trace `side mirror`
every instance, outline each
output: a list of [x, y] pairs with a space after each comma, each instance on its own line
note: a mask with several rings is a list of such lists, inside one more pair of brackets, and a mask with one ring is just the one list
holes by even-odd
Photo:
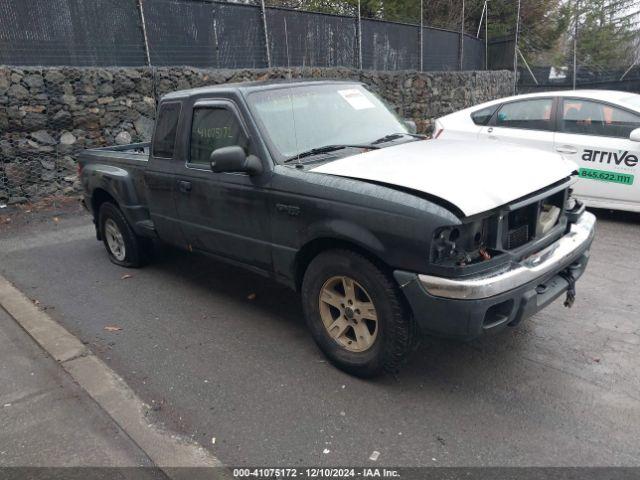
[[637, 128], [630, 132], [630, 140], [633, 141], [640, 142], [640, 128]]
[[417, 127], [415, 121], [414, 121], [410, 119], [404, 119], [404, 124], [407, 128], [409, 131], [409, 133], [416, 134], [417, 132]]
[[256, 156], [251, 155], [247, 156], [243, 148], [239, 146], [229, 146], [216, 149], [210, 154], [210, 162], [212, 171], [217, 173], [226, 172], [243, 172], [253, 176], [262, 173], [262, 164]]

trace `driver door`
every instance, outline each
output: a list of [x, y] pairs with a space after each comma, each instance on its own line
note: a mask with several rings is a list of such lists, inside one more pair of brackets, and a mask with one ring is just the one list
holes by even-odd
[[211, 154], [217, 148], [237, 145], [243, 147], [247, 153], [252, 153], [252, 148], [246, 128], [239, 111], [233, 102], [226, 100], [197, 102], [193, 110], [190, 132], [190, 142], [185, 161], [180, 167], [176, 179], [176, 201], [178, 216], [190, 249], [217, 255], [265, 270], [271, 270], [271, 255], [267, 191], [264, 187], [266, 174], [251, 176], [245, 173], [212, 172], [209, 159]]

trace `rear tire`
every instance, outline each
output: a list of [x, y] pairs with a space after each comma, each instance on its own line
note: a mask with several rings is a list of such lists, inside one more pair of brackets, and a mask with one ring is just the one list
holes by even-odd
[[151, 256], [153, 248], [153, 244], [150, 239], [137, 236], [133, 231], [121, 210], [114, 204], [110, 202], [105, 202], [100, 206], [99, 213], [99, 223], [101, 236], [110, 260], [114, 263], [120, 266], [135, 268], [140, 267], [147, 263]]
[[403, 305], [396, 282], [365, 257], [350, 250], [332, 250], [320, 254], [311, 262], [305, 273], [302, 286], [302, 299], [306, 322], [314, 339], [322, 351], [335, 366], [351, 374], [361, 377], [373, 377], [385, 372], [395, 373], [411, 349], [415, 330], [412, 326], [412, 320]]

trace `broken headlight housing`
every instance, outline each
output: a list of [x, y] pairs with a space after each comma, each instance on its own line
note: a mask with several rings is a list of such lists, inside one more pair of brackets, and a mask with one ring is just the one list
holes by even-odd
[[490, 219], [483, 219], [459, 225], [439, 228], [435, 233], [432, 243], [431, 254], [431, 263], [443, 266], [463, 266], [488, 260], [492, 257], [492, 253], [487, 247]]

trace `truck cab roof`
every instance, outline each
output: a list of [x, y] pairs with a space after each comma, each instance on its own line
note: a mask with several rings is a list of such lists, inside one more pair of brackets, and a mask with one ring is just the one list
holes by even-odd
[[346, 80], [337, 80], [281, 79], [266, 80], [220, 84], [188, 89], [169, 93], [162, 97], [162, 101], [182, 99], [193, 97], [199, 97], [224, 93], [237, 93], [244, 95], [255, 91], [270, 90], [288, 88], [293, 88], [312, 85], [333, 85], [337, 84], [352, 85], [356, 84], [361, 85], [363, 82]]

